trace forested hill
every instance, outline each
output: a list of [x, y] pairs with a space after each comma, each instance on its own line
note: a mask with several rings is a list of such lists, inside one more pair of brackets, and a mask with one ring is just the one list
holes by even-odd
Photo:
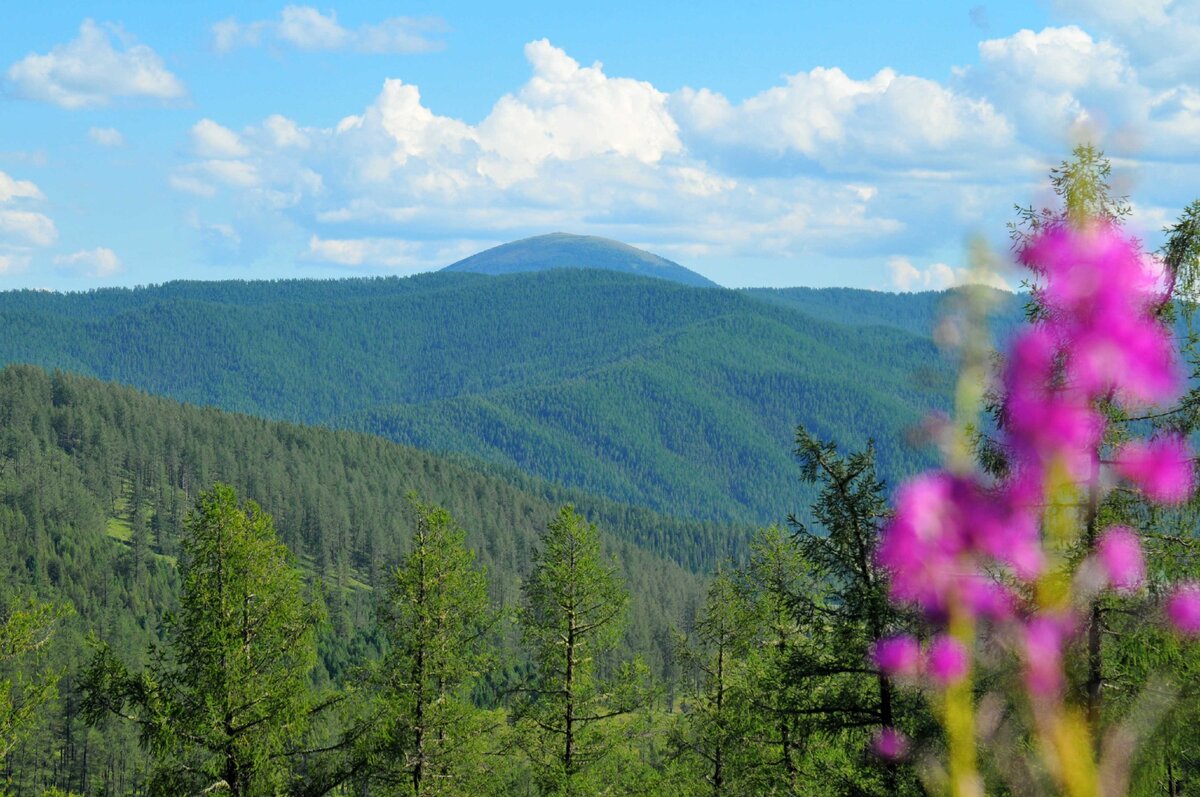
[[[929, 338], [888, 324], [895, 308], [857, 291], [864, 313], [843, 315], [847, 323], [818, 317], [794, 301], [766, 300], [749, 292], [697, 288], [605, 271], [558, 270], [493, 277], [452, 272], [376, 280], [190, 283], [65, 295], [27, 291], [0, 294], [0, 363], [28, 362], [127, 383], [172, 398], [273, 418], [359, 429], [427, 449], [465, 454], [626, 503], [693, 518], [763, 522], [808, 506], [792, 466], [792, 436], [798, 423], [849, 448], [877, 440], [881, 473], [891, 480], [928, 464], [927, 454], [908, 448], [903, 431], [930, 409], [947, 406], [951, 368]], [[931, 308], [937, 297], [895, 297]]]
[[32, 595], [73, 606], [77, 614], [54, 644], [53, 664], [67, 669], [62, 715], [7, 762], [19, 771], [40, 762], [88, 768], [129, 767], [136, 763], [135, 742], [115, 731], [86, 743], [73, 680], [90, 652], [84, 636], [93, 632], [127, 656], [144, 652], [175, 600], [178, 584], [175, 568], [184, 518], [199, 492], [224, 481], [274, 515], [277, 532], [299, 559], [309, 579], [323, 582], [331, 620], [320, 647], [324, 673], [336, 679], [377, 651], [373, 621], [379, 587], [408, 545], [411, 528], [404, 495], [415, 490], [424, 501], [444, 505], [467, 531], [469, 543], [487, 569], [496, 603], [516, 604], [519, 580], [529, 572], [533, 542], [568, 500], [602, 529], [608, 552], [617, 558], [635, 605], [625, 647], [642, 653], [662, 673], [670, 643], [669, 631], [698, 601], [704, 573], [744, 545], [748, 530], [664, 518], [529, 480], [525, 490], [423, 452], [357, 433], [309, 428], [189, 406], [78, 376], [15, 365], [0, 371], [0, 542], [7, 553], [0, 574], [0, 604], [10, 605], [14, 595]]
[[494, 275], [567, 268], [599, 269], [658, 278], [698, 287], [717, 287], [716, 283], [672, 261], [621, 242], [601, 237], [551, 233], [500, 245], [471, 256], [448, 266], [443, 270]]

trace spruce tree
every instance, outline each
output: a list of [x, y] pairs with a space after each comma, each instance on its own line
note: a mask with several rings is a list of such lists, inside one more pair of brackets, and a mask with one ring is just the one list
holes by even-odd
[[[887, 572], [878, 565], [875, 555], [882, 523], [889, 513], [882, 481], [876, 476], [874, 447], [842, 455], [835, 444], [818, 439], [803, 427], [797, 427], [796, 440], [802, 480], [821, 489], [810, 511], [820, 529], [791, 516], [799, 552], [807, 567], [803, 581], [791, 586], [776, 584], [774, 588], [784, 590], [780, 598], [789, 602], [802, 633], [784, 661], [788, 681], [805, 698], [792, 710], [809, 721], [809, 728], [832, 738], [853, 757], [866, 764], [870, 735], [895, 726], [914, 727], [913, 708], [906, 709], [890, 678], [876, 667], [871, 658], [874, 646], [891, 635], [910, 629], [913, 622], [889, 603]], [[854, 765], [840, 784], [829, 784], [829, 793], [894, 795], [919, 792], [911, 773], [889, 764], [881, 768]]]

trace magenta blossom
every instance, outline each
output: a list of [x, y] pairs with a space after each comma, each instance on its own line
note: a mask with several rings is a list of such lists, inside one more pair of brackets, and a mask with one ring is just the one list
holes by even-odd
[[1165, 606], [1165, 612], [1168, 619], [1175, 628], [1182, 633], [1191, 636], [1200, 635], [1200, 584], [1188, 583], [1178, 587], [1168, 599]]
[[1051, 697], [1060, 694], [1063, 687], [1062, 652], [1066, 638], [1070, 630], [1070, 623], [1064, 618], [1045, 615], [1032, 617], [1025, 626], [1023, 638], [1026, 684], [1030, 694], [1037, 698]]
[[1119, 592], [1130, 592], [1136, 590], [1145, 578], [1145, 567], [1140, 543], [1135, 533], [1129, 528], [1122, 526], [1114, 526], [1106, 531], [1099, 541], [1097, 548], [1097, 556], [1109, 583]]
[[967, 674], [969, 663], [968, 651], [958, 640], [946, 635], [942, 635], [935, 638], [931, 644], [928, 653], [928, 672], [934, 681], [944, 686], [950, 685], [959, 681]]
[[1194, 473], [1188, 444], [1179, 436], [1167, 435], [1149, 441], [1135, 440], [1124, 445], [1115, 455], [1115, 465], [1118, 472], [1141, 489], [1147, 497], [1158, 502], [1176, 504], [1187, 500], [1194, 488]]
[[907, 755], [909, 747], [908, 740], [903, 733], [892, 727], [884, 727], [874, 738], [872, 745], [874, 752], [881, 758], [892, 761], [902, 759]]
[[891, 676], [912, 678], [919, 674], [921, 663], [920, 649], [918, 641], [910, 636], [897, 636], [881, 640], [876, 644], [873, 653], [874, 661], [881, 670]]

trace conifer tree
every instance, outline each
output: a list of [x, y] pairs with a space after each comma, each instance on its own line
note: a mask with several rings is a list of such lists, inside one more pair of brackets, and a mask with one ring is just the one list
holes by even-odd
[[[796, 440], [802, 480], [821, 488], [810, 513], [820, 526], [818, 530], [792, 516], [796, 544], [808, 570], [803, 581], [784, 594], [803, 633], [785, 661], [786, 676], [805, 699], [792, 709], [823, 733], [833, 735], [849, 752], [865, 761], [871, 736], [914, 721], [905, 716], [892, 680], [873, 663], [872, 654], [878, 643], [911, 626], [912, 621], [889, 603], [886, 571], [875, 561], [881, 525], [888, 514], [883, 482], [876, 476], [874, 446], [843, 456], [834, 443], [819, 440], [803, 427], [797, 427]], [[880, 769], [861, 767], [842, 784], [829, 784], [830, 793], [893, 795], [919, 791], [909, 774], [890, 764]]]
[[371, 780], [383, 787], [385, 793], [419, 797], [464, 794], [481, 769], [477, 747], [487, 732], [483, 715], [470, 702], [471, 687], [495, 657], [488, 636], [498, 617], [490, 607], [485, 572], [475, 563], [475, 555], [465, 544], [465, 534], [445, 509], [421, 503], [411, 493], [408, 500], [413, 518], [412, 548], [392, 574], [385, 604], [381, 608], [381, 622], [391, 647], [375, 673], [380, 689], [372, 725], [375, 729], [370, 756]]
[[55, 698], [61, 673], [49, 669], [42, 663], [35, 663], [31, 668], [29, 659], [45, 649], [49, 643], [59, 622], [69, 615], [69, 609], [35, 601], [11, 604], [0, 622], [0, 665], [6, 672], [0, 680], [0, 758], [6, 757], [20, 741], [26, 737], [41, 719], [46, 708]]
[[673, 737], [674, 744], [682, 753], [698, 760], [702, 779], [713, 797], [747, 793], [745, 775], [750, 769], [747, 759], [753, 757], [760, 742], [761, 714], [753, 704], [746, 683], [746, 658], [755, 640], [757, 629], [752, 609], [730, 574], [719, 574], [709, 586], [703, 610], [691, 634], [679, 638], [676, 652], [682, 666], [694, 676], [693, 693]]
[[108, 647], [99, 649], [83, 678], [84, 714], [93, 725], [111, 713], [135, 722], [154, 763], [151, 794], [223, 793], [238, 797], [283, 793], [289, 778], [287, 755], [303, 739], [312, 707], [310, 674], [316, 662], [315, 631], [322, 614], [305, 596], [302, 579], [289, 552], [276, 538], [272, 520], [252, 501], [240, 506], [232, 488], [219, 484], [201, 495], [187, 519], [183, 547], [181, 608], [167, 623], [168, 646], [156, 650], [148, 668], [132, 674]]
[[534, 669], [533, 679], [516, 708], [517, 720], [525, 727], [524, 748], [537, 772], [540, 791], [545, 795], [577, 796], [596, 792], [585, 780], [593, 766], [619, 743], [614, 733], [605, 732], [608, 721], [636, 710], [648, 701], [646, 668], [639, 661], [622, 663], [607, 679], [599, 675], [598, 659], [614, 649], [624, 628], [629, 596], [614, 569], [601, 555], [598, 530], [567, 504], [548, 526], [533, 560], [533, 569], [523, 586], [524, 604], [519, 616], [523, 639], [530, 652]]

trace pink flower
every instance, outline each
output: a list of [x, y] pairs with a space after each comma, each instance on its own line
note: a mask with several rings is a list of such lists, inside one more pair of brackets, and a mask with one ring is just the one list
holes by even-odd
[[1028, 690], [1033, 697], [1052, 697], [1060, 694], [1063, 686], [1062, 653], [1065, 638], [1069, 630], [1069, 623], [1063, 618], [1045, 615], [1032, 617], [1024, 627], [1023, 642], [1025, 661], [1025, 677]]
[[1067, 316], [1086, 321], [1106, 318], [1116, 313], [1143, 313], [1163, 299], [1159, 277], [1153, 273], [1133, 240], [1123, 236], [1113, 225], [1102, 225], [1083, 230], [1066, 225], [1058, 225], [1041, 234], [1022, 249], [1019, 257], [1023, 263], [1046, 278], [1044, 301], [1054, 316]]
[[968, 654], [966, 649], [957, 639], [944, 635], [940, 635], [933, 640], [928, 651], [928, 672], [933, 680], [943, 686], [947, 686], [957, 682], [964, 678], [968, 670]]
[[1100, 539], [1097, 548], [1097, 556], [1111, 585], [1120, 592], [1131, 592], [1139, 587], [1145, 576], [1145, 567], [1139, 540], [1132, 530], [1123, 526], [1114, 526], [1107, 530]]
[[1169, 435], [1149, 440], [1134, 440], [1123, 446], [1115, 455], [1115, 465], [1118, 472], [1139, 487], [1148, 498], [1163, 503], [1182, 503], [1191, 495], [1194, 485], [1193, 469], [1188, 445], [1181, 437]]
[[872, 747], [877, 756], [887, 760], [897, 760], [902, 758], [907, 754], [909, 747], [907, 738], [900, 732], [892, 727], [885, 727], [878, 732], [873, 741]]
[[1144, 404], [1167, 400], [1178, 394], [1181, 378], [1170, 335], [1163, 326], [1148, 316], [1127, 316], [1117, 315], [1094, 327], [1072, 330], [1070, 356], [1067, 369], [1072, 386], [1091, 395], [1103, 395], [1115, 390], [1123, 400]]
[[902, 486], [897, 495], [895, 516], [884, 529], [878, 552], [879, 562], [891, 571], [891, 596], [898, 601], [915, 604], [928, 612], [935, 613], [943, 609], [959, 567], [957, 560], [964, 547], [962, 514], [956, 496], [959, 486], [956, 479], [944, 473], [936, 472], [922, 475]]
[[1181, 633], [1192, 636], [1200, 635], [1200, 584], [1188, 583], [1179, 586], [1168, 599], [1165, 606], [1165, 613], [1171, 624]]
[[959, 586], [961, 596], [973, 615], [994, 620], [1004, 620], [1012, 616], [1016, 597], [1008, 588], [985, 575], [981, 574], [973, 578], [963, 579]]
[[873, 657], [878, 667], [888, 675], [902, 677], [915, 677], [920, 671], [920, 651], [919, 644], [916, 639], [910, 636], [897, 636], [880, 640], [875, 646]]

